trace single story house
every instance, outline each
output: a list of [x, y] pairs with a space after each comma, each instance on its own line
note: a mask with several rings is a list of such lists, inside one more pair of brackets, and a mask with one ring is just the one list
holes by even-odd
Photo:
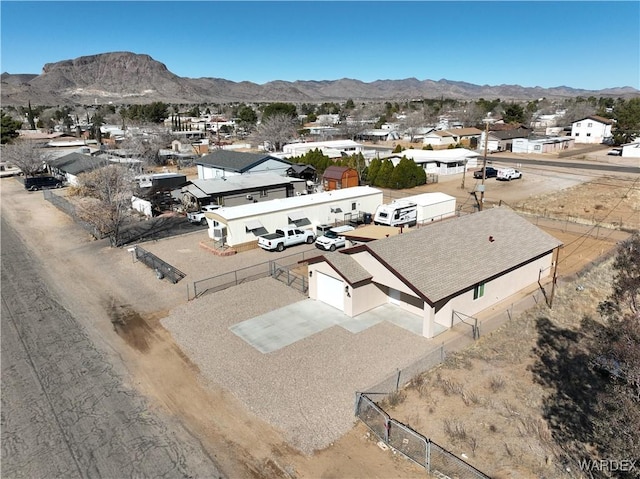
[[317, 172], [315, 167], [311, 165], [301, 163], [292, 164], [287, 170], [285, 174], [289, 177], [298, 178], [314, 182], [317, 176]]
[[199, 179], [205, 179], [238, 175], [262, 172], [270, 172], [285, 176], [287, 170], [291, 165], [290, 161], [265, 153], [254, 153], [234, 151], [222, 149], [218, 149], [210, 153], [195, 160]]
[[301, 157], [310, 151], [317, 149], [330, 158], [340, 158], [343, 156], [349, 156], [355, 154], [360, 153], [364, 150], [364, 146], [352, 140], [332, 140], [328, 141], [290, 143], [283, 146], [282, 151], [284, 157], [289, 158]]
[[557, 261], [557, 250], [562, 246], [562, 242], [546, 233], [511, 210], [504, 208], [493, 208], [410, 231], [398, 235], [361, 244], [341, 251], [325, 254], [308, 260], [309, 298], [328, 304], [353, 317], [381, 305], [389, 303], [419, 316], [423, 322], [423, 336], [430, 338], [459, 322], [461, 317], [470, 317], [553, 274], [553, 268]]
[[78, 177], [80, 174], [92, 171], [110, 164], [108, 160], [101, 158], [97, 158], [86, 154], [74, 152], [49, 161], [49, 167], [52, 173], [56, 176], [63, 178], [69, 185], [76, 186], [80, 185]]
[[326, 168], [322, 176], [322, 186], [325, 191], [329, 191], [359, 186], [359, 174], [355, 169], [347, 167], [333, 165]]
[[203, 205], [213, 204], [227, 206], [235, 206], [302, 195], [306, 193], [306, 181], [302, 179], [281, 176], [274, 173], [257, 173], [249, 175], [241, 175], [204, 179], [194, 179], [180, 189], [181, 201], [189, 209], [200, 209]]
[[470, 127], [468, 128], [454, 128], [443, 130], [434, 130], [428, 133], [423, 136], [423, 143], [432, 145], [432, 147], [446, 147], [457, 144], [474, 149], [477, 147], [483, 131], [476, 128]]
[[205, 214], [209, 225], [209, 237], [239, 251], [256, 247], [258, 236], [273, 232], [292, 223], [301, 228], [314, 229], [321, 224], [342, 224], [355, 216], [360, 217], [364, 212], [373, 213], [379, 205], [383, 203], [383, 191], [367, 186], [361, 186], [339, 190], [303, 195], [248, 204], [240, 206], [224, 207]]
[[574, 147], [574, 138], [570, 137], [551, 137], [547, 138], [517, 138], [512, 140], [512, 153], [537, 153], [541, 154], [546, 153], [554, 153], [572, 148]]
[[377, 142], [382, 141], [395, 141], [401, 139], [401, 135], [397, 130], [393, 129], [372, 129], [370, 130], [366, 130], [359, 133], [355, 136], [358, 140], [363, 141]]
[[399, 153], [395, 153], [387, 157], [396, 166], [403, 156], [422, 166], [427, 174], [432, 174], [447, 175], [461, 173], [467, 169], [476, 167], [478, 163], [479, 153], [463, 148], [452, 148], [454, 149], [434, 150], [427, 150], [407, 149]]
[[[528, 128], [514, 128], [516, 129], [493, 130], [488, 132], [488, 138], [487, 151], [491, 152], [508, 151], [512, 151], [513, 139], [528, 139], [532, 131]], [[480, 143], [480, 148], [485, 149], [485, 140], [486, 132], [482, 132]]]
[[625, 158], [640, 158], [640, 140], [622, 145], [622, 149], [621, 156]]
[[572, 122], [571, 135], [575, 140], [576, 143], [599, 144], [603, 143], [605, 140], [611, 138], [612, 134], [612, 130], [613, 120], [596, 115], [592, 115], [585, 118]]

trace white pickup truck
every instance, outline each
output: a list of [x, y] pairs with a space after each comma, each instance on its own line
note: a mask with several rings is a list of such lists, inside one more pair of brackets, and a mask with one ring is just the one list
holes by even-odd
[[290, 226], [280, 229], [276, 229], [275, 233], [259, 236], [258, 241], [258, 246], [266, 250], [271, 250], [282, 251], [287, 247], [305, 243], [310, 244], [314, 242], [315, 238], [313, 231], [309, 230], [303, 230], [299, 229], [294, 226]]
[[207, 205], [202, 207], [202, 209], [196, 212], [192, 212], [187, 214], [187, 219], [190, 223], [195, 224], [206, 225], [207, 223], [205, 215], [206, 212], [212, 212], [221, 207], [218, 205]]

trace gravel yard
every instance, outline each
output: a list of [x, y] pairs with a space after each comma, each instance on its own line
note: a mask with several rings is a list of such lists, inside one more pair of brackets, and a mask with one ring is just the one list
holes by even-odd
[[161, 320], [162, 325], [169, 330], [181, 348], [198, 367], [206, 380], [227, 389], [259, 417], [282, 431], [289, 442], [304, 453], [310, 453], [329, 445], [351, 429], [355, 421], [353, 410], [356, 391], [361, 391], [394, 373], [397, 368], [411, 363], [433, 348], [433, 342], [386, 322], [355, 335], [338, 326], [333, 327], [272, 353], [262, 354], [228, 329], [235, 324], [305, 298], [302, 294], [271, 278], [264, 278], [211, 294], [174, 309], [169, 316]]

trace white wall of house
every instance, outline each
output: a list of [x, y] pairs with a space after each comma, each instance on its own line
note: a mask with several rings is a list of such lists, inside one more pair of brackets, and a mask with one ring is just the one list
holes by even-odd
[[453, 298], [434, 315], [435, 322], [446, 327], [450, 327], [458, 321], [453, 319], [453, 310], [471, 316], [490, 307], [516, 293], [536, 283], [539, 278], [545, 278], [551, 274], [552, 253], [541, 258], [484, 284], [484, 295], [474, 300], [474, 291], [470, 290]]
[[601, 144], [605, 138], [611, 137], [611, 124], [605, 124], [593, 119], [588, 118], [573, 123], [572, 125], [571, 136], [575, 138], [575, 143], [590, 144]]
[[[301, 229], [314, 229], [317, 225], [326, 223], [331, 224], [344, 221], [346, 213], [368, 212], [373, 214], [378, 205], [383, 203], [383, 191], [374, 188], [363, 186], [332, 191], [259, 202], [245, 205], [219, 208], [215, 213], [208, 214], [209, 230], [209, 237], [218, 240], [213, 224], [214, 220], [226, 226], [227, 230], [226, 244], [232, 247], [258, 240], [258, 236], [266, 232], [273, 233], [276, 229], [284, 227], [295, 222], [291, 219], [291, 215], [297, 216], [302, 215], [308, 220], [308, 224], [300, 224]], [[262, 229], [253, 229], [257, 221], [262, 225]]]
[[621, 156], [625, 158], [640, 158], [640, 142], [636, 142], [634, 143], [626, 144], [622, 146], [622, 152]]

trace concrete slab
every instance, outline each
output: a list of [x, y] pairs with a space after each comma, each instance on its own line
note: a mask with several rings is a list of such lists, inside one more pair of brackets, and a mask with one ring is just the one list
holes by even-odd
[[387, 321], [420, 336], [422, 335], [422, 318], [391, 304], [385, 304], [352, 318], [337, 309], [322, 302], [310, 299], [306, 299], [242, 322], [230, 327], [231, 331], [259, 351], [266, 354], [280, 349], [333, 326], [339, 326], [354, 334], [361, 332], [384, 321]]

